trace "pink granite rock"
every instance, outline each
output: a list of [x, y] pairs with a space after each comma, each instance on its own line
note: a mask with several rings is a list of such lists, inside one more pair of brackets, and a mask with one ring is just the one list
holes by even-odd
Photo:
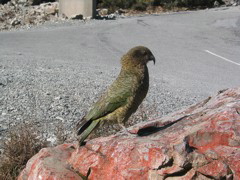
[[55, 179], [82, 179], [81, 175], [86, 175], [90, 168], [91, 171], [88, 179], [105, 180], [122, 180], [126, 179], [133, 180], [138, 179], [142, 180], [149, 179], [155, 180], [162, 179], [179, 179], [183, 180], [192, 179], [240, 179], [240, 88], [235, 88], [224, 91], [213, 97], [207, 99], [185, 110], [177, 112], [173, 114], [160, 119], [138, 124], [128, 129], [137, 136], [131, 136], [121, 133], [107, 137], [101, 137], [88, 141], [85, 146], [78, 147], [78, 144], [64, 144], [56, 147], [43, 149], [30, 160], [18, 179], [21, 180], [30, 179], [42, 179], [46, 180]]

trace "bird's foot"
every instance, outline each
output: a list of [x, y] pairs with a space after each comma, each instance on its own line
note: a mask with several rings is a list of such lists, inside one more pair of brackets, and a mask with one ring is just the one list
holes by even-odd
[[130, 131], [126, 131], [125, 133], [124, 131], [124, 135], [126, 135], [132, 137], [137, 137], [139, 135], [129, 132]]
[[121, 126], [123, 130], [123, 134], [128, 136], [135, 137], [138, 135], [133, 133], [132, 133], [128, 131], [126, 127], [124, 125], [120, 124], [120, 126]]

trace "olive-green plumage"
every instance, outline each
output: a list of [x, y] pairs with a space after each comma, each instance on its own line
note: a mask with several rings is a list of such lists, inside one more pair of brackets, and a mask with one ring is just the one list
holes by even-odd
[[143, 46], [138, 46], [129, 50], [121, 59], [121, 63], [122, 67], [119, 75], [117, 78], [99, 100], [93, 105], [91, 109], [83, 119], [78, 123], [77, 128], [77, 134], [81, 135], [80, 140], [81, 145], [91, 132], [103, 121], [113, 121], [117, 123], [123, 127], [124, 123], [127, 121], [131, 114], [135, 112], [145, 97], [148, 91], [149, 85], [149, 77], [147, 65], [146, 65], [148, 61], [153, 60], [155, 64], [155, 59], [151, 51], [147, 48]]

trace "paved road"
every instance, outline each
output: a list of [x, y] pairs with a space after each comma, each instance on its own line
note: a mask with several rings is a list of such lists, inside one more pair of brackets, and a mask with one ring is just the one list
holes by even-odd
[[106, 21], [93, 20], [85, 23], [81, 22], [58, 24], [48, 24], [34, 29], [8, 32], [0, 32], [0, 84], [0, 93], [4, 95], [0, 97], [0, 126], [7, 126], [6, 122], [34, 117], [40, 121], [47, 121], [46, 127], [50, 127], [49, 122], [58, 122], [59, 119], [74, 123], [88, 108], [94, 99], [118, 74], [120, 57], [130, 48], [137, 45], [145, 45], [151, 49], [156, 58], [156, 65], [149, 63], [151, 85], [147, 100], [151, 105], [154, 100], [163, 115], [168, 113], [214, 94], [220, 89], [240, 86], [240, 7], [239, 7], [222, 8], [197, 11], [132, 17]]
[[[25, 54], [23, 55], [39, 58], [45, 57], [49, 59], [59, 59], [72, 62], [80, 60], [93, 63], [106, 66], [113, 68], [118, 65], [120, 56], [130, 48], [136, 45], [144, 45], [149, 47], [155, 55], [157, 60], [156, 66], [150, 65], [151, 76], [161, 79], [170, 83], [173, 88], [178, 88], [189, 89], [190, 92], [209, 95], [223, 88], [240, 86], [240, 7], [224, 8], [189, 12], [166, 14], [127, 18], [103, 22], [95, 21], [85, 24], [80, 24], [68, 26], [66, 25], [48, 28], [40, 28], [35, 30], [16, 32], [4, 32], [0, 33], [0, 57], [12, 54]], [[235, 64], [227, 60], [236, 62]]]

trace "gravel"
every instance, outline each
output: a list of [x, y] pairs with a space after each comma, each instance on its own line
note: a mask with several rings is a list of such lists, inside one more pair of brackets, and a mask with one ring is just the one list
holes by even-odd
[[[44, 58], [38, 58], [31, 62], [31, 57], [19, 54], [5, 56], [1, 59], [0, 68], [0, 138], [4, 138], [9, 127], [24, 122], [31, 122], [39, 127], [51, 140], [54, 135], [54, 131], [59, 124], [63, 125], [66, 132], [72, 136], [74, 135], [74, 127], [78, 120], [86, 113], [90, 106], [101, 94], [107, 87], [118, 75], [120, 67], [106, 69], [106, 67], [98, 64], [93, 64], [85, 63], [80, 61], [76, 62], [65, 62], [58, 59]], [[182, 108], [183, 107], [194, 103], [203, 97], [183, 98], [188, 96], [184, 95], [185, 91], [178, 89], [173, 90], [169, 87], [168, 83], [151, 77], [150, 89], [147, 97], [144, 102], [144, 106], [140, 111], [147, 113], [147, 119], [157, 118]], [[144, 119], [135, 119], [131, 124], [142, 121]], [[109, 131], [113, 133], [120, 129]], [[153, 110], [154, 112], [150, 114]]]

